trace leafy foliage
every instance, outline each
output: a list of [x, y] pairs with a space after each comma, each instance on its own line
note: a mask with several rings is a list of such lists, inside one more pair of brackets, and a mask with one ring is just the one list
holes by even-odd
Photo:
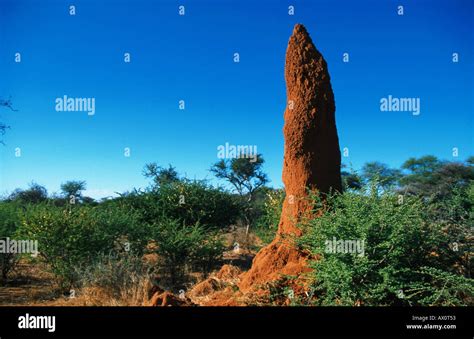
[[277, 232], [281, 214], [283, 202], [285, 197], [285, 191], [281, 189], [277, 190], [268, 190], [265, 196], [265, 199], [263, 205], [263, 211], [262, 215], [258, 218], [256, 223], [255, 232], [265, 245], [270, 243], [274, 239], [276, 232]]
[[[11, 203], [5, 202], [0, 202], [0, 239], [14, 238], [19, 224], [18, 208], [18, 204]], [[9, 272], [14, 268], [17, 262], [18, 258], [17, 254], [11, 253], [0, 253], [0, 283], [6, 280]]]
[[434, 306], [463, 306], [467, 304], [472, 304], [474, 293], [474, 285], [472, 280], [460, 275], [453, 274], [442, 270], [430, 267], [423, 267], [416, 273], [420, 273], [420, 280], [414, 283], [406, 292], [406, 299], [410, 302], [413, 300], [415, 304]]
[[71, 180], [61, 184], [61, 190], [64, 196], [69, 199], [70, 198], [75, 198], [79, 199], [82, 198], [82, 193], [86, 188], [86, 182], [84, 181], [79, 181]]
[[218, 179], [223, 179], [229, 183], [239, 195], [239, 207], [241, 211], [241, 215], [248, 230], [255, 220], [258, 213], [258, 208], [256, 211], [255, 204], [257, 195], [268, 181], [268, 177], [263, 171], [262, 167], [265, 162], [262, 155], [258, 153], [255, 158], [243, 157], [239, 157], [228, 160], [222, 160], [214, 164], [210, 170]]
[[184, 179], [179, 181], [174, 181], [147, 192], [135, 192], [128, 195], [123, 198], [124, 202], [139, 213], [141, 221], [150, 225], [160, 221], [162, 219], [171, 219], [178, 220], [187, 225], [194, 225], [197, 223], [209, 228], [223, 228], [229, 225], [235, 221], [239, 214], [238, 206], [233, 196], [221, 189], [210, 186], [203, 181], [193, 181]]
[[[308, 230], [306, 234], [300, 241], [300, 245], [320, 259], [312, 261], [311, 265], [314, 269], [312, 275], [314, 291], [318, 297], [316, 303], [320, 305], [428, 305], [467, 304], [472, 302], [472, 280], [468, 279], [468, 269], [459, 267], [464, 263], [465, 250], [454, 250], [451, 245], [456, 238], [460, 246], [467, 243], [465, 224], [457, 224], [464, 231], [452, 233], [446, 232], [446, 228], [440, 217], [435, 219], [422, 198], [399, 195], [389, 192], [379, 195], [375, 189], [368, 192], [348, 192], [327, 198], [324, 215], [309, 221], [304, 227]], [[357, 253], [334, 253], [329, 250], [327, 241], [331, 239], [364, 241], [364, 256]], [[321, 203], [319, 197], [314, 197], [316, 205]], [[430, 299], [429, 295], [440, 295], [439, 298]], [[444, 282], [451, 286], [449, 292]]]
[[11, 193], [7, 200], [10, 201], [14, 201], [19, 202], [25, 204], [35, 204], [46, 201], [48, 198], [48, 193], [45, 187], [38, 184], [34, 182], [29, 184], [29, 188], [25, 190], [17, 189]]
[[350, 167], [350, 171], [346, 170], [347, 166], [346, 164], [341, 164], [341, 175], [342, 183], [344, 191], [351, 189], [354, 190], [358, 190], [362, 188], [363, 184], [363, 179], [357, 174], [358, 173], [351, 168]]
[[176, 167], [171, 166], [170, 164], [168, 168], [163, 168], [159, 166], [155, 163], [150, 163], [145, 165], [145, 167], [143, 171], [143, 175], [148, 178], [152, 178], [155, 188], [158, 188], [164, 185], [179, 181], [179, 176], [175, 168]]
[[156, 245], [154, 251], [162, 258], [165, 268], [170, 275], [172, 284], [176, 284], [184, 276], [186, 265], [198, 265], [206, 269], [212, 264], [217, 262], [223, 251], [223, 246], [219, 238], [216, 233], [209, 233], [205, 228], [198, 224], [192, 225], [186, 225], [179, 221], [174, 219], [164, 219], [152, 227], [152, 238]]
[[262, 155], [258, 154], [255, 159], [246, 157], [239, 157], [228, 160], [222, 160], [218, 162], [211, 167], [211, 172], [214, 173], [217, 178], [227, 180], [241, 196], [247, 195], [249, 200], [252, 200], [253, 193], [268, 182], [268, 178], [262, 169], [264, 162]]
[[22, 222], [19, 232], [28, 239], [37, 240], [41, 258], [48, 264], [51, 270], [57, 277], [62, 286], [67, 287], [73, 285], [78, 279], [77, 274], [77, 268], [90, 264], [97, 256], [115, 251], [129, 251], [139, 253], [143, 252], [145, 244], [142, 226], [137, 224], [137, 218], [135, 214], [120, 208], [111, 209], [95, 207], [61, 208], [46, 204], [28, 206], [22, 217]]
[[378, 162], [367, 162], [362, 168], [362, 173], [361, 177], [366, 183], [371, 182], [376, 180], [380, 186], [384, 189], [395, 186], [400, 178], [401, 174], [400, 170], [390, 168], [385, 164]]

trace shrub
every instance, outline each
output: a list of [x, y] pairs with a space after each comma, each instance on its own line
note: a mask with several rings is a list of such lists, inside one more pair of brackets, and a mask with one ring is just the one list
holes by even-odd
[[184, 179], [179, 181], [174, 181], [164, 184], [149, 192], [135, 192], [130, 194], [123, 199], [127, 203], [141, 215], [141, 220], [150, 225], [155, 223], [162, 219], [173, 219], [178, 220], [187, 225], [194, 225], [198, 223], [208, 228], [223, 228], [231, 224], [237, 219], [239, 212], [238, 206], [232, 195], [219, 188], [215, 188], [206, 184], [204, 181], [193, 181]]
[[[472, 281], [459, 274], [440, 257], [440, 251], [448, 251], [448, 236], [440, 224], [429, 219], [426, 206], [422, 199], [404, 196], [402, 201], [397, 195], [387, 192], [380, 196], [373, 190], [371, 194], [350, 192], [327, 198], [325, 210], [322, 216], [311, 220], [303, 226], [308, 232], [298, 243], [320, 259], [311, 262], [313, 287], [317, 297], [316, 303], [320, 305], [404, 305], [426, 305], [467, 304], [472, 296]], [[345, 253], [330, 253], [326, 240], [364, 240], [364, 255]], [[445, 290], [441, 281], [449, 283], [451, 287], [450, 293]], [[439, 298], [428, 298], [429, 293], [444, 296]], [[315, 202], [320, 205], [320, 199], [315, 196]], [[461, 288], [454, 294], [453, 288]]]
[[17, 202], [23, 204], [35, 204], [47, 201], [48, 197], [48, 193], [45, 187], [38, 184], [34, 182], [31, 182], [28, 189], [25, 190], [19, 189], [14, 190], [7, 199], [7, 201], [12, 201]]
[[435, 306], [455, 306], [472, 305], [474, 302], [473, 298], [474, 294], [474, 285], [472, 280], [460, 275], [454, 274], [438, 269], [430, 267], [423, 267], [418, 272], [422, 279], [413, 283], [411, 287], [407, 289], [405, 297], [410, 303], [412, 299], [416, 304]]
[[435, 259], [430, 266], [439, 267], [449, 270], [450, 272], [462, 274], [468, 277], [472, 277], [472, 225], [474, 225], [474, 197], [470, 193], [474, 186], [474, 180], [469, 187], [461, 187], [457, 185], [451, 187], [450, 192], [441, 199], [439, 196], [426, 198], [426, 219], [440, 228], [442, 232], [433, 233], [431, 237], [436, 237], [437, 246]]
[[281, 189], [277, 190], [269, 190], [266, 194], [262, 210], [263, 208], [262, 214], [257, 220], [255, 230], [256, 235], [261, 239], [264, 245], [269, 244], [273, 240], [278, 229], [282, 208], [283, 203], [285, 196], [284, 190]]
[[152, 227], [152, 238], [155, 244], [155, 251], [162, 259], [165, 270], [170, 276], [172, 285], [176, 285], [184, 278], [186, 266], [192, 267], [194, 265], [209, 267], [210, 264], [217, 262], [223, 251], [223, 247], [217, 235], [206, 230], [203, 226], [198, 224], [192, 225], [185, 225], [182, 221], [174, 219], [164, 219]]
[[212, 232], [207, 232], [204, 239], [201, 240], [199, 244], [197, 244], [194, 254], [192, 258], [192, 267], [206, 274], [210, 273], [212, 269], [216, 267], [219, 263], [225, 248], [221, 238], [218, 233]]
[[132, 212], [119, 208], [85, 207], [75, 206], [64, 209], [47, 204], [29, 206], [23, 214], [20, 232], [30, 239], [37, 240], [40, 256], [49, 266], [63, 287], [69, 287], [78, 281], [77, 268], [89, 264], [101, 254], [116, 251], [124, 251], [128, 249], [132, 252], [142, 253], [144, 247], [140, 229], [136, 217]]
[[[18, 209], [18, 205], [14, 203], [8, 202], [0, 202], [0, 239], [13, 238], [17, 230], [19, 223]], [[17, 254], [11, 253], [0, 253], [0, 283], [6, 280], [8, 275], [14, 268], [17, 262], [18, 258]]]

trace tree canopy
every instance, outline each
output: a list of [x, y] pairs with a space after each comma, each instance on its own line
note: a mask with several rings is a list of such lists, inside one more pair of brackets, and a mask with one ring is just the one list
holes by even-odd
[[210, 170], [217, 178], [226, 180], [227, 182], [231, 184], [238, 194], [242, 196], [248, 196], [248, 200], [252, 200], [255, 191], [269, 182], [267, 175], [263, 171], [262, 167], [265, 161], [260, 153], [256, 158], [256, 160], [245, 157], [239, 157], [228, 160], [220, 160], [212, 166]]

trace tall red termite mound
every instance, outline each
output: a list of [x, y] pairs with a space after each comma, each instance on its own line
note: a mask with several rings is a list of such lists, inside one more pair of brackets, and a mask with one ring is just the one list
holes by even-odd
[[315, 47], [308, 33], [303, 25], [297, 23], [290, 38], [286, 54], [285, 75], [287, 91], [287, 105], [284, 115], [285, 124], [283, 129], [285, 141], [282, 179], [285, 186], [286, 194], [277, 235], [271, 244], [261, 250], [254, 259], [250, 270], [242, 274], [239, 287], [242, 292], [246, 292], [259, 285], [278, 279], [283, 275], [297, 275], [308, 270], [306, 266], [306, 256], [294, 247], [291, 240], [292, 236], [301, 236], [301, 231], [296, 225], [302, 218], [310, 216], [312, 206], [306, 198], [308, 189], [324, 193], [341, 190], [340, 164], [341, 160], [335, 118], [335, 103], [326, 62], [321, 54]]

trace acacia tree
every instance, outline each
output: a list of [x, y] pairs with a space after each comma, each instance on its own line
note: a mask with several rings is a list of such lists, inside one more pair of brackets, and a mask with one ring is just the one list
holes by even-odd
[[348, 170], [346, 170], [347, 166], [345, 163], [341, 164], [341, 177], [344, 190], [348, 190], [349, 189], [354, 190], [358, 190], [362, 188], [363, 186], [363, 179], [351, 168]]
[[71, 180], [61, 184], [61, 190], [64, 196], [74, 202], [77, 200], [82, 201], [83, 197], [82, 193], [86, 188], [86, 182], [84, 181]]
[[221, 160], [212, 166], [210, 170], [217, 178], [225, 180], [230, 183], [240, 196], [246, 196], [248, 201], [252, 201], [254, 197], [254, 193], [261, 187], [265, 185], [268, 181], [267, 175], [263, 172], [262, 167], [264, 163], [263, 157], [259, 154], [254, 162], [251, 158], [242, 157], [234, 158], [230, 160]]
[[389, 166], [383, 163], [375, 161], [377, 162], [369, 162], [365, 164], [362, 168], [362, 179], [367, 183], [376, 181], [381, 188], [386, 189], [396, 185], [401, 177], [401, 170], [389, 168]]
[[219, 161], [212, 166], [210, 170], [217, 178], [225, 180], [232, 185], [232, 186], [241, 198], [243, 209], [243, 216], [245, 220], [247, 228], [247, 233], [252, 220], [253, 209], [251, 208], [255, 198], [255, 193], [269, 181], [267, 175], [263, 172], [262, 167], [264, 163], [264, 160], [261, 154], [258, 154], [256, 158], [240, 157]]
[[149, 163], [144, 166], [143, 174], [144, 176], [153, 180], [154, 186], [155, 189], [160, 187], [160, 186], [175, 182], [180, 180], [179, 175], [175, 168], [171, 164], [166, 168], [159, 166], [155, 163]]
[[404, 170], [405, 174], [400, 181], [404, 191], [410, 194], [425, 195], [430, 195], [431, 188], [436, 185], [435, 173], [444, 165], [444, 162], [432, 155], [427, 155], [417, 158], [411, 157], [404, 162], [401, 167]]
[[430, 155], [417, 158], [410, 158], [401, 166], [407, 173], [400, 181], [405, 192], [422, 196], [436, 198], [445, 198], [453, 193], [454, 188], [466, 189], [474, 179], [474, 170], [473, 163], [474, 159], [471, 155], [465, 162], [454, 162], [442, 161], [435, 157]]

